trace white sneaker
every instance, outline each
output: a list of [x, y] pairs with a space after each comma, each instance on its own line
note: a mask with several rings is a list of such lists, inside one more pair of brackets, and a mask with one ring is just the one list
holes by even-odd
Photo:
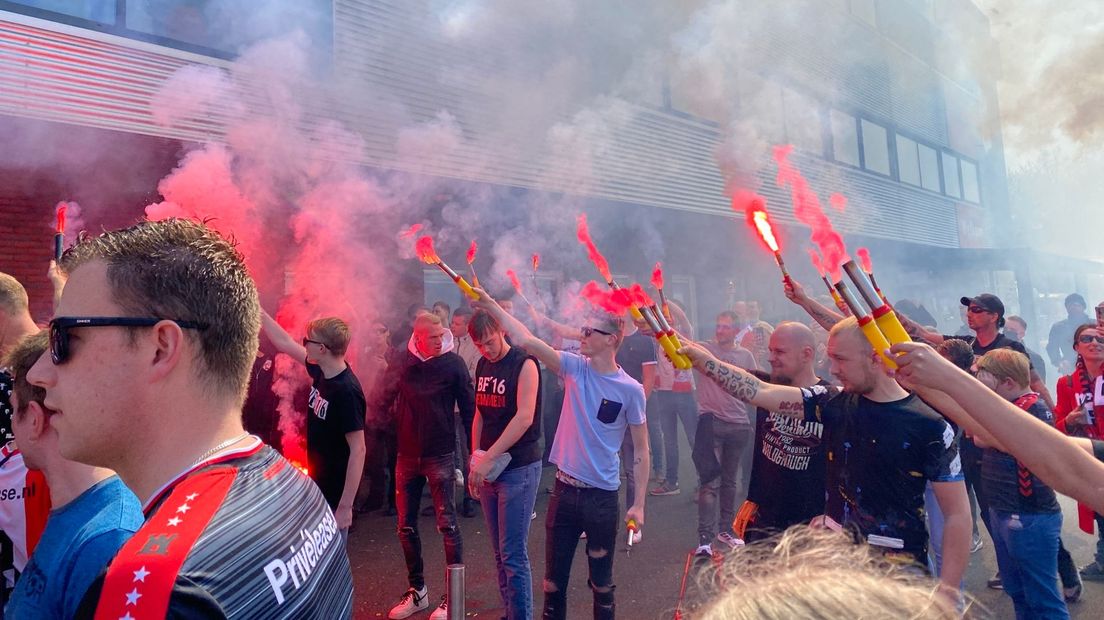
[[446, 597], [442, 596], [439, 606], [433, 611], [429, 617], [429, 620], [447, 620], [448, 614]]
[[712, 547], [708, 544], [702, 544], [697, 547], [694, 554], [697, 557], [713, 557], [713, 552]]
[[414, 614], [414, 613], [428, 609], [429, 605], [427, 597], [428, 593], [424, 586], [420, 591], [411, 588], [403, 595], [398, 604], [391, 609], [388, 615], [389, 620], [402, 620]]
[[730, 549], [734, 549], [739, 546], [743, 546], [745, 542], [731, 533], [727, 532], [722, 532], [717, 535], [717, 539], [728, 546]]
[[454, 473], [455, 475], [455, 481], [456, 486], [460, 487], [464, 487], [465, 483], [465, 479], [463, 473], [460, 469], [455, 469]]

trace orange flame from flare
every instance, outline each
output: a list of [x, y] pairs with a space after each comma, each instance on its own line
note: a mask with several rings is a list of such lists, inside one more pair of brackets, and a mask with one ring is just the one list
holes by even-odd
[[760, 237], [772, 252], [779, 252], [779, 247], [773, 232], [772, 226], [769, 221], [766, 211], [761, 210], [757, 210], [752, 213], [753, 222]]
[[56, 208], [56, 219], [57, 217], [56, 232], [59, 234], [63, 234], [65, 230], [66, 211], [67, 207], [66, 202], [60, 202]]
[[613, 280], [607, 261], [598, 250], [591, 237], [588, 227], [586, 213], [579, 215], [577, 219], [577, 239], [587, 248], [588, 256], [604, 279], [608, 282]]
[[856, 249], [856, 254], [858, 255], [863, 270], [868, 274], [872, 273], [872, 263], [869, 251], [866, 247], [860, 247]]
[[540, 263], [540, 254], [534, 253], [531, 258], [532, 266], [533, 271], [536, 272], [538, 270]]
[[305, 475], [309, 476], [309, 471], [307, 465], [303, 464], [296, 460], [289, 460], [293, 467], [299, 470]]
[[513, 269], [507, 269], [506, 274], [510, 280], [512, 285], [516, 291], [520, 294], [522, 292], [521, 288], [521, 284], [519, 279], [516, 273]]
[[656, 289], [662, 290], [664, 287], [664, 280], [661, 262], [657, 262], [653, 270], [651, 282]]
[[478, 247], [476, 241], [472, 240], [471, 244], [467, 252], [467, 262], [470, 266], [474, 262], [476, 255]]
[[441, 261], [436, 254], [432, 237], [426, 235], [419, 238], [416, 242], [415, 250], [419, 258], [424, 262], [428, 264], [436, 264]]

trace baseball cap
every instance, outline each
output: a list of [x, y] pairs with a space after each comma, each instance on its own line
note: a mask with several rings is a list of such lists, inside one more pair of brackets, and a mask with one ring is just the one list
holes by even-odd
[[981, 293], [972, 298], [963, 296], [960, 300], [961, 305], [965, 306], [976, 305], [996, 314], [1000, 317], [1004, 317], [1005, 309], [1003, 302], [995, 295], [987, 293]]
[[1073, 293], [1064, 298], [1064, 305], [1068, 306], [1072, 303], [1076, 303], [1080, 304], [1083, 308], [1087, 308], [1088, 306], [1083, 296], [1077, 293]]

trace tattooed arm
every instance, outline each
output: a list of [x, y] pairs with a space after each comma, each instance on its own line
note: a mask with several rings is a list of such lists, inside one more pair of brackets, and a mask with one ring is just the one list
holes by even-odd
[[897, 311], [896, 313], [902, 324], [909, 336], [915, 340], [922, 340], [933, 345], [938, 345], [944, 340], [943, 336], [937, 332], [929, 330], [920, 325], [901, 312]]
[[804, 415], [804, 402], [801, 390], [795, 387], [777, 385], [762, 381], [749, 372], [732, 365], [720, 361], [705, 348], [693, 343], [688, 343], [679, 351], [691, 358], [695, 367], [703, 374], [736, 398], [757, 407], [799, 418]]
[[826, 330], [830, 330], [833, 326], [845, 317], [807, 296], [802, 285], [793, 279], [784, 283], [785, 294], [788, 299], [799, 306]]

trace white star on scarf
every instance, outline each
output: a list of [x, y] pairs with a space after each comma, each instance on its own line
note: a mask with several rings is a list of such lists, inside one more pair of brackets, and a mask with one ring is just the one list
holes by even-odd
[[136, 582], [140, 581], [143, 582], [147, 576], [151, 574], [149, 571], [147, 571], [145, 566], [143, 565], [138, 571], [134, 571], [134, 577], [133, 581]]

